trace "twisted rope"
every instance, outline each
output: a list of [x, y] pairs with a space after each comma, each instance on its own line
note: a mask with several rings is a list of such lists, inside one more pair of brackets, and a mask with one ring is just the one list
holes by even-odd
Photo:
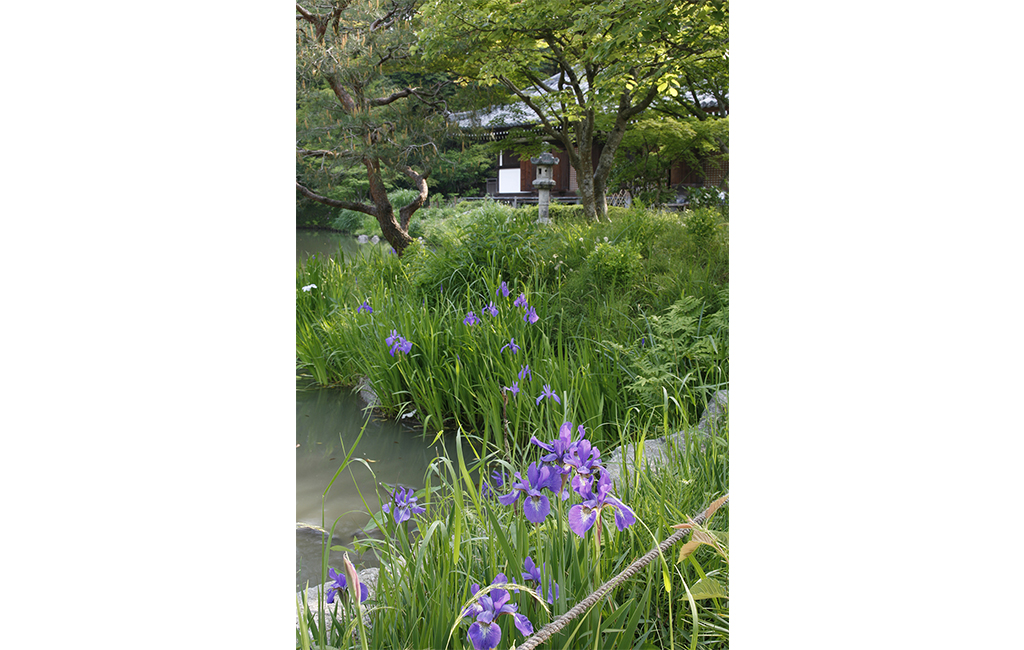
[[[680, 529], [667, 538], [656, 547], [635, 561], [620, 573], [606, 582], [586, 598], [563, 615], [554, 619], [535, 634], [526, 639], [523, 644], [518, 646], [518, 650], [531, 650], [548, 639], [603, 598], [607, 593], [632, 576], [672, 546], [684, 538], [693, 529]], [[702, 525], [716, 509], [728, 501], [728, 494], [720, 502], [715, 504], [692, 519], [691, 523], [695, 525]]]

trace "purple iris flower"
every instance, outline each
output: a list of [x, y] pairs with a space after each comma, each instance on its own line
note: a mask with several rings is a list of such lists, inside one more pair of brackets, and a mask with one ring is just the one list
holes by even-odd
[[562, 476], [561, 495], [563, 501], [567, 499], [569, 495], [565, 486], [574, 465], [571, 461], [578, 445], [582, 442], [585, 431], [582, 425], [577, 427], [577, 436], [575, 441], [572, 437], [572, 431], [573, 423], [567, 421], [562, 424], [559, 431], [559, 437], [549, 443], [544, 443], [532, 435], [530, 442], [549, 452], [540, 458], [541, 462], [549, 463], [558, 469]]
[[512, 386], [508, 387], [502, 387], [502, 390], [512, 392], [513, 396], [517, 396], [520, 391], [520, 389], [517, 381], [513, 381]]
[[[426, 512], [425, 509], [417, 504], [417, 499], [412, 488], [407, 488], [404, 492], [400, 485], [393, 493], [389, 492], [394, 502], [394, 510], [392, 514], [395, 523], [398, 524], [410, 519], [413, 514], [421, 514]], [[381, 511], [387, 513], [391, 511], [392, 503], [385, 503]]]
[[520, 380], [527, 376], [528, 376], [532, 382], [532, 373], [530, 369], [528, 364], [522, 367], [518, 374], [518, 377]]
[[496, 293], [496, 297], [503, 296], [507, 298], [509, 295], [509, 290], [506, 282], [502, 281]]
[[483, 308], [483, 311], [490, 313], [492, 317], [498, 317], [498, 310], [492, 300], [487, 306]]
[[357, 313], [365, 312], [373, 314], [373, 310], [366, 300], [357, 308]]
[[[584, 499], [583, 503], [575, 505], [568, 512], [568, 522], [571, 530], [581, 537], [597, 522], [603, 508], [610, 507], [615, 510], [615, 523], [620, 532], [635, 522], [635, 515], [631, 509], [619, 500], [610, 494], [611, 480], [607, 472], [601, 472], [600, 477], [596, 482], [597, 492], [592, 491], [595, 481], [591, 479], [583, 482], [582, 488], [579, 492]], [[598, 532], [598, 542], [600, 537], [600, 526]]]
[[521, 293], [517, 299], [512, 304], [517, 307], [521, 307], [525, 309], [529, 306], [526, 297], [524, 293]]
[[506, 481], [505, 473], [496, 469], [492, 471], [491, 476], [493, 483], [485, 479], [482, 488], [482, 493], [484, 497], [497, 496], [497, 490], [503, 488]]
[[393, 329], [390, 336], [385, 339], [386, 344], [390, 346], [390, 355], [394, 358], [396, 350], [397, 351], [407, 354], [411, 351], [412, 343], [403, 337], [397, 334], [397, 330]]
[[576, 447], [584, 437], [585, 431], [581, 424], [577, 429], [577, 437], [573, 441], [572, 434], [573, 423], [567, 421], [562, 424], [559, 430], [559, 437], [549, 443], [543, 443], [535, 436], [531, 436], [530, 442], [551, 453], [541, 457], [542, 462], [549, 463], [568, 469], [568, 461]]
[[590, 441], [583, 439], [578, 443], [564, 459], [566, 467], [572, 468], [574, 475], [572, 482], [573, 489], [582, 495], [582, 491], [585, 483], [593, 479], [597, 472], [603, 469], [600, 463], [600, 451], [591, 445]]
[[539, 405], [542, 399], [546, 397], [553, 398], [556, 402], [556, 403], [560, 404], [560, 400], [558, 396], [552, 391], [549, 384], [545, 384], [543, 387], [542, 394], [536, 399], [536, 404]]
[[[524, 571], [521, 575], [524, 582], [533, 582], [537, 585], [536, 592], [542, 599], [544, 596], [542, 578], [540, 568], [536, 566], [531, 556], [527, 556], [524, 563]], [[547, 603], [553, 604], [554, 600], [558, 598], [559, 588], [558, 584], [549, 578]], [[546, 571], [546, 562], [544, 566]]]
[[390, 348], [389, 352], [392, 357], [394, 357], [396, 351], [405, 351], [404, 346], [407, 341], [403, 337], [399, 337], [398, 339], [393, 341]]
[[[330, 584], [327, 593], [327, 603], [330, 604], [334, 602], [336, 595], [347, 593], [347, 579], [345, 575], [337, 573], [333, 568], [329, 568], [329, 576], [334, 582]], [[364, 602], [368, 596], [368, 589], [361, 581], [359, 584], [360, 602]]]
[[514, 490], [512, 492], [506, 495], [499, 495], [497, 498], [502, 505], [512, 505], [517, 501], [521, 490], [520, 486], [524, 485], [520, 472], [515, 472], [512, 478], [514, 481], [510, 487]]
[[540, 583], [542, 579], [540, 571], [540, 567], [536, 566], [531, 556], [526, 556], [524, 564], [524, 571], [522, 574], [522, 579], [526, 582], [532, 581], [538, 583]]
[[527, 310], [523, 317], [524, 321], [530, 323], [534, 323], [538, 321], [539, 317], [536, 312], [535, 308], [531, 306]]
[[464, 323], [469, 326], [472, 326], [479, 323], [479, 319], [473, 311], [469, 311], [467, 316], [464, 320]]
[[492, 471], [492, 477], [495, 483], [496, 488], [500, 488], [504, 486], [505, 480], [505, 475], [503, 471], [496, 469]]
[[498, 497], [498, 501], [503, 505], [513, 505], [518, 499], [521, 492], [524, 496], [524, 503], [523, 507], [526, 518], [533, 523], [541, 523], [550, 511], [550, 501], [540, 490], [547, 489], [553, 493], [561, 488], [561, 476], [555, 468], [534, 462], [528, 467], [527, 474], [528, 481], [523, 481], [519, 473], [514, 474], [516, 480], [511, 486], [513, 492]]
[[504, 351], [506, 348], [510, 349], [513, 354], [515, 354], [520, 350], [520, 346], [517, 345], [514, 340], [514, 337], [512, 337], [509, 344], [504, 345], [499, 351], [500, 352]]
[[[501, 631], [496, 620], [500, 615], [509, 614], [513, 616], [516, 627], [524, 637], [533, 633], [533, 626], [527, 617], [518, 613], [518, 605], [510, 603], [510, 595], [506, 589], [495, 588], [480, 597], [477, 601], [464, 609], [462, 616], [475, 618], [475, 622], [470, 625], [467, 637], [476, 650], [488, 650], [496, 648], [501, 639]], [[498, 573], [491, 584], [500, 584], [509, 582], [503, 573]], [[478, 584], [472, 584], [471, 591], [474, 596], [481, 590]]]

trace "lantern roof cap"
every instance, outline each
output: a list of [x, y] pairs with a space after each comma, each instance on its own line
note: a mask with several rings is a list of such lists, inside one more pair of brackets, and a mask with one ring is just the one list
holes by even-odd
[[552, 166], [558, 163], [559, 159], [549, 152], [545, 150], [539, 157], [530, 159], [530, 162], [536, 165]]

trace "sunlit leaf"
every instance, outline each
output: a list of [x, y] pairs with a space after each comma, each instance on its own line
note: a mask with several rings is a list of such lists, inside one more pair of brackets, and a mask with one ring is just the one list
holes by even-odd
[[723, 598], [729, 598], [728, 593], [725, 587], [711, 576], [697, 581], [689, 590], [694, 599]]

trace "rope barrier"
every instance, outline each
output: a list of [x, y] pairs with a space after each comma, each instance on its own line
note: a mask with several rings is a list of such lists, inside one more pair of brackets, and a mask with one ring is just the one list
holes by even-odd
[[[531, 650], [548, 639], [603, 598], [607, 593], [632, 576], [672, 546], [684, 538], [692, 529], [683, 528], [677, 531], [620, 573], [606, 582], [586, 598], [563, 615], [556, 618], [535, 634], [526, 639], [522, 645], [517, 646], [518, 650]], [[703, 524], [714, 512], [719, 507], [728, 501], [728, 495], [718, 500], [693, 519], [691, 523], [697, 525]]]

